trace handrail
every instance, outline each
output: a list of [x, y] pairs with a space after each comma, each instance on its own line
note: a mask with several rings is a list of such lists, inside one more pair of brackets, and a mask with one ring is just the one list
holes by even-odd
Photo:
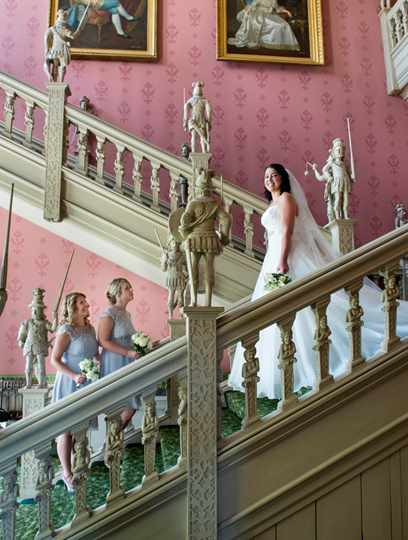
[[27, 452], [64, 432], [71, 430], [73, 426], [83, 425], [88, 420], [103, 412], [119, 409], [129, 397], [147, 392], [163, 381], [183, 370], [186, 366], [186, 338], [182, 337], [152, 352], [145, 358], [129, 365], [119, 371], [115, 372], [67, 397], [20, 421], [0, 432], [0, 453], [1, 457], [0, 470], [4, 463], [10, 462]]
[[42, 92], [27, 84], [22, 82], [15, 78], [0, 71], [0, 85], [2, 84], [7, 87], [13, 90], [21, 97], [29, 101], [34, 102], [40, 106], [45, 110], [48, 106], [48, 97], [45, 92]]

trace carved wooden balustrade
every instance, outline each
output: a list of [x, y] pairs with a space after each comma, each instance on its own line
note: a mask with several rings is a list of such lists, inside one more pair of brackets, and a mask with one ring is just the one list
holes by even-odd
[[[191, 163], [142, 140], [78, 108], [68, 105], [64, 108], [67, 131], [66, 143], [67, 149], [64, 166], [87, 178], [90, 182], [106, 189], [113, 190], [149, 207], [152, 211], [166, 215], [177, 206], [179, 178], [184, 177], [191, 183], [192, 175]], [[48, 99], [47, 95], [5, 74], [0, 71], [0, 95], [3, 99], [3, 114], [0, 133], [34, 151], [44, 153], [44, 144], [47, 121]], [[263, 252], [263, 239], [260, 232], [260, 218], [267, 205], [264, 200], [229, 182], [224, 180], [223, 191], [226, 209], [233, 211], [235, 224], [232, 247], [252, 257]], [[220, 190], [220, 178], [215, 176], [214, 183], [216, 189]], [[38, 109], [43, 114], [36, 114]]]

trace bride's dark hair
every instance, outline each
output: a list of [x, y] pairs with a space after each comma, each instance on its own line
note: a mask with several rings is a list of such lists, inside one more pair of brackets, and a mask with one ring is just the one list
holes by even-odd
[[[272, 163], [265, 167], [265, 171], [270, 168], [275, 170], [281, 177], [282, 183], [280, 188], [281, 194], [285, 192], [291, 193], [291, 187], [290, 182], [289, 175], [286, 169], [280, 164], [276, 163]], [[272, 201], [272, 195], [265, 187], [264, 193], [267, 200]]]

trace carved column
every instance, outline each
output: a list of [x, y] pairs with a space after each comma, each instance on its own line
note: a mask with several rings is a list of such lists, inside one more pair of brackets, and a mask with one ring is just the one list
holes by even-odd
[[64, 83], [52, 83], [48, 84], [49, 100], [46, 139], [46, 157], [45, 188], [44, 219], [57, 222], [61, 220], [61, 199], [62, 171], [66, 141], [65, 105], [67, 97], [70, 95], [68, 84]]
[[120, 412], [115, 411], [107, 416], [106, 420], [107, 424], [105, 451], [105, 464], [109, 470], [110, 489], [107, 498], [107, 504], [111, 503], [117, 499], [124, 497], [124, 490], [122, 489], [120, 479], [121, 465], [123, 461], [124, 453], [124, 434], [122, 428], [122, 422]]
[[260, 420], [257, 413], [257, 384], [259, 381], [258, 372], [259, 374], [259, 361], [256, 355], [256, 344], [259, 339], [259, 331], [254, 334], [249, 336], [245, 336], [242, 341], [242, 345], [245, 351], [244, 354], [245, 362], [242, 367], [243, 385], [245, 389], [245, 416], [242, 425], [243, 429], [247, 428]]
[[[29, 451], [21, 456], [21, 464], [19, 494], [20, 500], [26, 502], [33, 501], [37, 498], [38, 492], [38, 462], [33, 451]], [[29, 389], [23, 388], [18, 391], [23, 397], [23, 419], [30, 415], [45, 408], [49, 401], [49, 388], [42, 389], [34, 387]]]
[[385, 338], [382, 346], [383, 352], [390, 352], [400, 340], [396, 333], [397, 328], [397, 309], [399, 304], [398, 300], [399, 293], [399, 289], [397, 285], [397, 276], [399, 272], [399, 259], [391, 263], [381, 272], [384, 277], [384, 284], [385, 288], [383, 294], [383, 308], [385, 312]]
[[347, 323], [347, 328], [350, 334], [351, 340], [351, 365], [353, 369], [363, 364], [365, 360], [362, 354], [361, 345], [362, 347], [362, 330], [363, 322], [362, 320], [364, 313], [363, 309], [359, 303], [359, 292], [363, 284], [363, 279], [359, 279], [346, 287], [345, 289], [349, 297], [350, 307], [347, 313], [346, 319]]
[[170, 170], [169, 175], [170, 173], [170, 190], [169, 194], [170, 200], [170, 210], [172, 211], [177, 209], [178, 205], [178, 194], [177, 187], [179, 179], [179, 174], [175, 171]]
[[296, 361], [295, 355], [296, 351], [296, 347], [293, 341], [293, 334], [292, 329], [296, 314], [297, 313], [292, 313], [277, 322], [281, 335], [281, 345], [279, 355], [279, 367], [282, 371], [282, 410], [286, 410], [296, 405], [298, 399], [294, 391], [294, 364]]
[[2, 532], [2, 540], [15, 540], [16, 512], [17, 506], [17, 474], [15, 460], [11, 463], [3, 463], [3, 464], [0, 470], [0, 475], [2, 478], [2, 490], [0, 494], [0, 516]]
[[180, 442], [180, 455], [178, 459], [178, 465], [182, 467], [186, 466], [187, 462], [187, 442], [188, 438], [187, 423], [188, 422], [187, 415], [187, 409], [188, 405], [187, 400], [187, 379], [185, 375], [179, 376], [178, 385], [178, 419]]
[[143, 486], [150, 484], [158, 480], [159, 476], [156, 467], [156, 446], [159, 435], [159, 426], [156, 414], [155, 394], [156, 392], [142, 396], [142, 399], [144, 407], [144, 414], [142, 426], [142, 443], [144, 446], [144, 474], [142, 482]]
[[87, 175], [88, 171], [88, 160], [89, 162], [88, 153], [88, 130], [85, 126], [79, 125], [77, 132], [77, 151], [78, 155], [77, 160], [77, 167], [79, 171], [85, 175]]
[[6, 137], [11, 137], [15, 115], [15, 105], [16, 95], [14, 91], [10, 89], [6, 89], [5, 93], [4, 116], [4, 133]]
[[216, 318], [223, 312], [223, 308], [189, 307], [183, 311], [187, 317], [188, 377], [188, 467], [188, 515], [187, 520], [188, 540], [217, 540], [217, 437], [218, 433], [217, 414], [218, 403], [217, 380], [217, 369]]
[[116, 157], [114, 162], [115, 180], [115, 190], [122, 194], [123, 184], [124, 171], [123, 158], [123, 153], [125, 149], [124, 146], [116, 144]]
[[202, 168], [203, 169], [208, 172], [209, 168], [209, 163], [211, 159], [212, 155], [209, 153], [203, 153], [193, 152], [189, 154], [192, 165], [193, 173], [193, 182], [192, 186], [189, 186], [189, 200], [192, 200], [195, 196], [195, 180]]
[[54, 536], [54, 530], [51, 518], [51, 503], [52, 489], [53, 471], [50, 451], [51, 453], [51, 442], [48, 442], [34, 450], [36, 460], [38, 464], [38, 475], [37, 488], [38, 496], [37, 496], [39, 516], [39, 529], [35, 540], [48, 540]]
[[345, 254], [353, 251], [355, 247], [354, 242], [354, 226], [357, 220], [351, 219], [334, 219], [324, 227], [331, 235], [333, 245], [341, 254]]
[[245, 250], [245, 254], [251, 257], [254, 255], [253, 248], [254, 227], [252, 221], [253, 209], [248, 207], [244, 207], [244, 211], [245, 215], [244, 220], [244, 229], [245, 243], [246, 245]]
[[24, 144], [30, 148], [32, 144], [32, 137], [34, 125], [34, 117], [35, 103], [28, 101], [26, 101], [26, 109], [24, 118], [25, 130], [25, 139]]
[[89, 424], [88, 423], [77, 427], [73, 432], [73, 466], [72, 470], [73, 474], [73, 482], [75, 490], [75, 513], [72, 524], [76, 524], [88, 519], [91, 513], [89, 506], [87, 505], [86, 486], [86, 481], [89, 473], [90, 453], [88, 443], [87, 431]]
[[331, 331], [327, 323], [327, 308], [330, 302], [330, 296], [318, 300], [312, 307], [315, 317], [316, 328], [314, 337], [315, 343], [313, 348], [317, 353], [320, 369], [320, 381], [319, 388], [321, 389], [334, 381], [333, 377], [329, 371], [329, 356], [331, 339], [330, 339]]
[[151, 161], [151, 176], [150, 181], [152, 197], [152, 203], [151, 208], [159, 212], [160, 210], [159, 200], [160, 188], [160, 180], [159, 175], [160, 163], [155, 161]]
[[104, 183], [104, 164], [105, 160], [104, 147], [106, 139], [103, 137], [98, 137], [97, 135], [96, 156], [97, 165], [96, 167], [97, 171], [96, 172], [96, 181], [102, 184]]
[[[227, 197], [224, 197], [224, 208], [227, 213], [231, 215], [231, 209], [233, 202], [233, 200]], [[232, 238], [232, 227], [230, 227], [229, 236], [230, 241]]]
[[133, 152], [133, 162], [134, 162], [132, 175], [134, 190], [134, 197], [137, 201], [141, 201], [142, 186], [143, 178], [141, 171], [142, 164], [143, 160], [143, 156]]

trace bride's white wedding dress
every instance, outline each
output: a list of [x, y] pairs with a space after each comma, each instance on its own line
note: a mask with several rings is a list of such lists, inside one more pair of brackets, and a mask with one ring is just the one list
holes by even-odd
[[[289, 274], [293, 281], [321, 268], [339, 256], [319, 228], [310, 212], [302, 189], [295, 178], [290, 176], [292, 191], [297, 202], [299, 214], [296, 218], [288, 260]], [[293, 337], [296, 347], [294, 375], [295, 390], [304, 387], [315, 387], [319, 379], [319, 364], [314, 349], [315, 317], [309, 306], [298, 312], [293, 327]], [[349, 308], [349, 297], [343, 290], [331, 295], [331, 301], [327, 311], [328, 323], [331, 330], [330, 363], [330, 372], [335, 378], [349, 371], [351, 355], [350, 336], [346, 329], [346, 315]], [[258, 388], [258, 397], [281, 398], [281, 372], [278, 367], [278, 357], [281, 341], [279, 328], [275, 324], [261, 331], [256, 348], [260, 366]], [[381, 290], [367, 280], [360, 292], [360, 303], [364, 310], [362, 336], [362, 350], [364, 357], [368, 359], [378, 352], [384, 338], [385, 316], [382, 309]], [[265, 274], [277, 271], [281, 252], [282, 228], [279, 205], [277, 202], [271, 204], [263, 214], [261, 221], [267, 232], [268, 238], [268, 246], [264, 261], [251, 300], [256, 300], [265, 294]], [[244, 349], [239, 342], [234, 356], [232, 368], [229, 378], [229, 384], [233, 389], [243, 391], [242, 382], [242, 369], [244, 361]], [[401, 301], [398, 310], [398, 336], [408, 337], [408, 302]]]

